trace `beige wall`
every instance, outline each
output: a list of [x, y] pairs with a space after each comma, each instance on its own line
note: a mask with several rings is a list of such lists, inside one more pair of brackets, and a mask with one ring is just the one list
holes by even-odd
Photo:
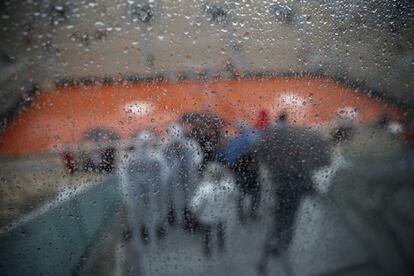
[[[106, 0], [94, 3], [79, 1], [72, 4], [67, 1], [49, 1], [63, 4], [70, 18], [54, 26], [50, 24], [50, 13], [45, 12], [49, 7], [34, 0], [32, 4], [14, 3], [3, 7], [0, 18], [2, 43], [0, 48], [3, 53], [17, 58], [10, 64], [3, 61], [1, 65], [1, 87], [4, 94], [6, 90], [19, 91], [33, 83], [47, 84], [53, 77], [114, 76], [118, 74], [143, 74], [151, 72], [221, 70], [229, 60], [240, 71], [274, 71], [279, 73], [294, 72], [315, 72], [342, 77], [365, 84], [369, 87], [403, 99], [414, 99], [411, 92], [414, 82], [412, 66], [413, 50], [411, 39], [414, 33], [412, 25], [400, 33], [390, 33], [386, 17], [392, 9], [386, 0], [375, 3], [359, 0], [323, 1], [284, 1], [293, 11], [293, 22], [286, 24], [275, 22], [269, 10], [274, 1], [215, 1], [231, 10], [229, 22], [224, 25], [211, 23], [201, 8], [206, 1], [183, 0], [179, 1], [154, 0], [155, 11], [154, 20], [149, 24], [134, 22], [128, 13], [130, 7], [124, 0], [110, 1]], [[150, 52], [154, 57], [153, 66], [146, 66], [145, 57]], [[242, 47], [239, 54], [230, 47], [230, 41], [236, 42]], [[87, 34], [90, 39], [82, 41], [81, 37]], [[46, 43], [50, 45], [49, 50], [45, 50]], [[143, 38], [147, 33], [147, 43]]]

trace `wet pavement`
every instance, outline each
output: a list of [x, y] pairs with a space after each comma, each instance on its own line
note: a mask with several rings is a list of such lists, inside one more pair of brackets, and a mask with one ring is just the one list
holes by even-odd
[[[105, 227], [102, 237], [90, 248], [81, 263], [78, 273], [84, 275], [258, 275], [257, 265], [261, 256], [267, 233], [272, 225], [272, 211], [273, 201], [271, 187], [264, 170], [262, 170], [262, 186], [264, 193], [259, 211], [260, 215], [257, 220], [248, 220], [244, 223], [237, 224], [232, 231], [228, 231], [225, 250], [221, 253], [216, 247], [210, 257], [204, 256], [202, 248], [202, 237], [200, 233], [191, 234], [177, 225], [166, 228], [168, 232], [165, 239], [136, 247], [132, 239], [126, 234], [128, 227], [123, 208], [120, 206], [115, 215]], [[362, 210], [366, 203], [353, 196], [355, 191], [349, 198], [342, 193], [338, 194], [332, 193], [327, 196], [316, 194], [309, 195], [302, 202], [298, 212], [294, 234], [289, 249], [282, 257], [269, 259], [267, 275], [405, 275], [404, 258], [398, 245], [385, 224]], [[66, 182], [62, 181], [61, 185], [69, 189], [75, 181], [77, 186], [90, 182], [91, 176], [96, 182], [103, 176], [91, 175], [65, 176]], [[405, 206], [410, 200], [410, 196], [398, 197], [398, 195], [412, 195], [414, 190], [406, 188], [396, 194], [390, 206], [397, 204]], [[399, 228], [394, 231], [405, 231], [412, 228]], [[394, 207], [389, 211], [397, 211], [402, 208]], [[338, 203], [337, 198], [346, 203]], [[58, 171], [49, 171], [55, 175]], [[407, 218], [408, 223], [413, 220]]]
[[[202, 238], [200, 234], [190, 234], [177, 226], [168, 228], [168, 234], [164, 240], [144, 246], [138, 248], [138, 254], [134, 252], [132, 239], [125, 240], [122, 235], [127, 227], [121, 212], [115, 219], [111, 227], [107, 232], [104, 239], [95, 248], [81, 273], [85, 275], [231, 275], [259, 275], [257, 265], [261, 255], [267, 232], [272, 222], [271, 210], [272, 202], [269, 191], [262, 201], [260, 220], [237, 224], [233, 231], [227, 235], [225, 252], [220, 252], [216, 249], [210, 257], [204, 257], [202, 249]], [[367, 249], [366, 244], [362, 243], [343, 214], [330, 199], [315, 195], [307, 197], [302, 203], [298, 214], [296, 227], [291, 245], [287, 253], [283, 257], [270, 259], [266, 275], [381, 275], [381, 268], [378, 264], [372, 251]]]

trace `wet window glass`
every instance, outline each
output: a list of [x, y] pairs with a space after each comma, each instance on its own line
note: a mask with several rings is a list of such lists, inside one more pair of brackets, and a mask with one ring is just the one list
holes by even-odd
[[3, 0], [0, 6], [0, 275], [412, 275], [414, 271], [414, 5], [412, 1], [315, 0], [301, 1], [279, 0], [118, 0], [114, 1], [52, 0]]

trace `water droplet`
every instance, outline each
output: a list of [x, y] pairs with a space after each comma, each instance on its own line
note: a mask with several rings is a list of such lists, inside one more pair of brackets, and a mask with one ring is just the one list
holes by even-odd
[[101, 21], [97, 21], [95, 24], [96, 27], [102, 27], [106, 25]]

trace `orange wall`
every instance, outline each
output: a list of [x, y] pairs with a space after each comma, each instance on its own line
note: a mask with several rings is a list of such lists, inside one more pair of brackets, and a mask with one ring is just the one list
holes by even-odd
[[[230, 122], [239, 117], [251, 121], [256, 119], [258, 109], [267, 108], [273, 117], [283, 110], [288, 111], [290, 119], [298, 124], [322, 124], [334, 121], [337, 108], [355, 107], [359, 114], [358, 119], [361, 123], [372, 121], [384, 112], [394, 116], [401, 116], [401, 112], [394, 108], [386, 106], [367, 96], [327, 78], [313, 77], [298, 78], [288, 77], [289, 78], [226, 80], [208, 82], [192, 81], [184, 81], [176, 83], [137, 83], [125, 85], [90, 86], [70, 87], [44, 91], [10, 123], [0, 140], [0, 155], [40, 153], [57, 145], [81, 142], [82, 135], [87, 129], [102, 126], [112, 128], [123, 137], [127, 137], [140, 128], [151, 126], [162, 127], [168, 122], [177, 119], [183, 111], [214, 111]], [[135, 115], [124, 110], [126, 105], [137, 102], [145, 103], [138, 106]], [[282, 101], [293, 97], [285, 95], [294, 95], [293, 105]]]

